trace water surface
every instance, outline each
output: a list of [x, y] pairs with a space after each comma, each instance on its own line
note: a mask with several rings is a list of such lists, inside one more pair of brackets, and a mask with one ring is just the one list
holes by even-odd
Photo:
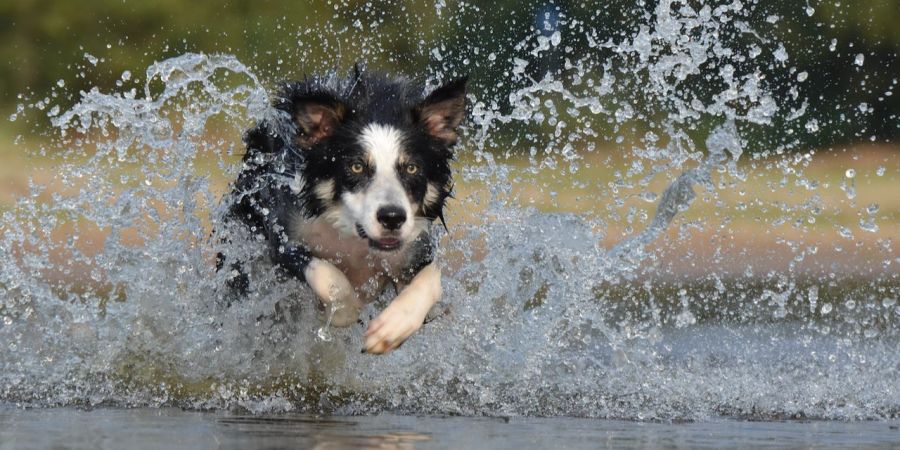
[[475, 418], [471, 417], [378, 415], [374, 416], [321, 416], [294, 414], [254, 415], [184, 411], [172, 408], [152, 409], [101, 409], [85, 411], [70, 408], [23, 410], [0, 406], [0, 449], [78, 448], [207, 449], [307, 448], [316, 449], [479, 449], [512, 450], [532, 448], [586, 449], [602, 448], [896, 448], [900, 443], [900, 421], [871, 422], [799, 421], [752, 422], [723, 419], [699, 423], [643, 423], [626, 421], [561, 418]]

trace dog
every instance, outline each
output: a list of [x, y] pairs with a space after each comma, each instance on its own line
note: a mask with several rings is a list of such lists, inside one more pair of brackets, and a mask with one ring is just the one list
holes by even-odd
[[[454, 79], [423, 95], [424, 87], [405, 78], [361, 70], [358, 65], [346, 76], [329, 75], [282, 83], [272, 99], [274, 112], [245, 133], [246, 154], [230, 195], [232, 203], [222, 222], [242, 224], [257, 240], [266, 242], [269, 259], [282, 273], [305, 282], [319, 299], [332, 326], [345, 327], [359, 320], [361, 309], [393, 284], [398, 294], [370, 324], [364, 335], [364, 353], [381, 354], [394, 350], [422, 326], [428, 313], [441, 296], [441, 272], [434, 260], [436, 244], [431, 231], [437, 218], [446, 227], [443, 211], [453, 187], [451, 164], [459, 137], [458, 129], [465, 117], [467, 76]], [[231, 261], [219, 253], [216, 267], [233, 269], [232, 287], [245, 293], [251, 282], [244, 268], [245, 261]]]

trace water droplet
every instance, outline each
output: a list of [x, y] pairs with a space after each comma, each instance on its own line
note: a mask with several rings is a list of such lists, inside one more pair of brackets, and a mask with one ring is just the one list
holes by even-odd
[[797, 76], [797, 81], [800, 82], [804, 82], [808, 77], [808, 72], [804, 71], [801, 71]]
[[558, 31], [556, 31], [552, 34], [550, 39], [551, 43], [554, 47], [559, 45], [561, 42], [561, 33]]
[[862, 230], [874, 233], [880, 231], [878, 226], [873, 219], [860, 219], [859, 226]]
[[818, 122], [816, 119], [811, 119], [805, 126], [806, 130], [810, 133], [815, 133], [819, 131], [819, 127]]
[[843, 226], [839, 226], [839, 234], [843, 237], [848, 239], [852, 239], [853, 237], [852, 231]]
[[324, 342], [329, 342], [332, 340], [332, 336], [329, 330], [329, 325], [325, 325], [317, 329], [316, 335], [318, 339]]
[[854, 64], [858, 66], [863, 66], [865, 57], [864, 56], [861, 52], [860, 54], [857, 54], [854, 61]]
[[879, 177], [884, 175], [886, 171], [886, 170], [884, 166], [879, 166], [876, 170], [876, 175], [879, 176]]
[[824, 303], [821, 308], [821, 312], [823, 315], [827, 315], [832, 311], [833, 307], [830, 303]]
[[845, 177], [849, 179], [851, 179], [855, 177], [855, 170], [853, 169], [847, 169], [845, 172]]
[[786, 50], [782, 44], [779, 44], [779, 46], [774, 53], [774, 56], [776, 60], [780, 62], [784, 62], [788, 60], [789, 56]]
[[529, 61], [519, 58], [514, 58], [513, 60], [514, 66], [512, 70], [513, 74], [520, 75], [524, 73]]
[[676, 328], [681, 328], [695, 324], [697, 320], [695, 315], [685, 308], [681, 313], [676, 316], [676, 322], [675, 324]]

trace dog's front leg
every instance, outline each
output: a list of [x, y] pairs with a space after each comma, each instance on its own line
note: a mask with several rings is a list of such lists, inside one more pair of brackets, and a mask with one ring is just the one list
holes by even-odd
[[322, 302], [331, 317], [331, 325], [338, 327], [344, 327], [349, 326], [358, 320], [359, 314], [363, 306], [352, 286], [345, 274], [332, 264], [319, 258], [311, 258], [304, 271], [305, 280]]
[[369, 353], [382, 354], [397, 348], [410, 336], [422, 326], [427, 315], [434, 304], [439, 301], [442, 294], [440, 269], [432, 262], [420, 270], [407, 286], [401, 290], [398, 295], [385, 309], [382, 313], [371, 322], [365, 336], [364, 351]]

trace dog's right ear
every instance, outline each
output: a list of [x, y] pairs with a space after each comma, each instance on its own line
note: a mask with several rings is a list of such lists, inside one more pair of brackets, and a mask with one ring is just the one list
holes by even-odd
[[294, 97], [292, 103], [292, 117], [298, 128], [299, 134], [295, 139], [295, 143], [299, 148], [307, 149], [331, 136], [340, 125], [348, 117], [348, 109], [339, 99], [328, 93], [315, 92]]

